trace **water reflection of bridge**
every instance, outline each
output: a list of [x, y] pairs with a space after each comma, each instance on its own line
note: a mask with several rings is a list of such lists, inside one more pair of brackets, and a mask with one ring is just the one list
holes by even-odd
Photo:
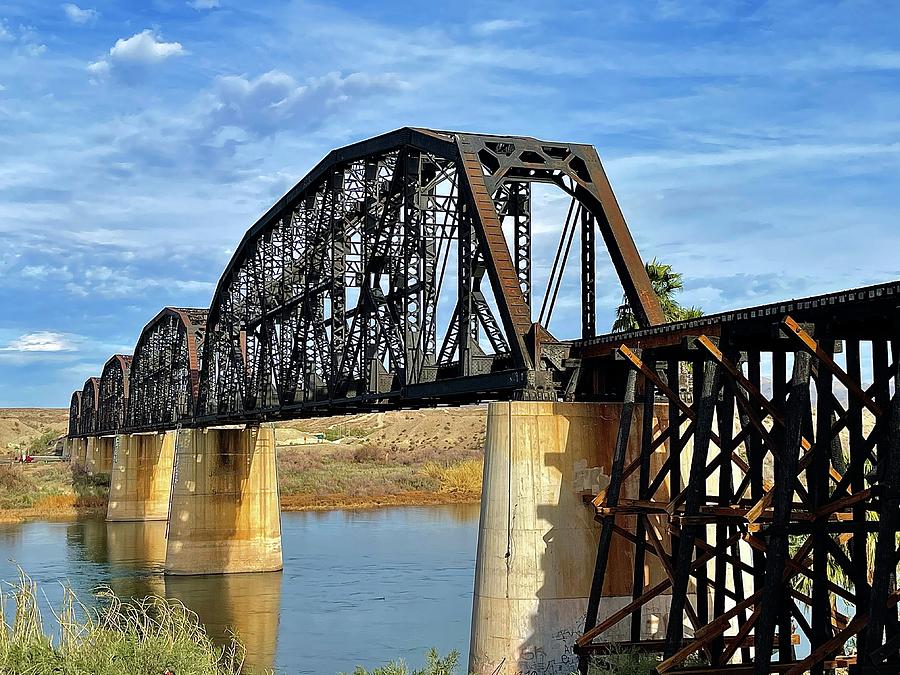
[[[628, 647], [660, 651], [670, 671], [700, 653], [712, 669], [765, 672], [841, 665], [846, 641], [856, 639], [866, 669], [899, 659], [895, 535], [900, 527], [900, 403], [896, 317], [900, 285], [892, 283], [664, 325], [662, 312], [595, 149], [587, 145], [407, 128], [333, 151], [250, 228], [221, 277], [208, 311], [166, 308], [141, 333], [132, 359], [115, 357], [71, 399], [70, 446], [78, 457], [103, 456], [109, 437], [187, 428], [176, 447], [174, 493], [166, 564], [172, 572], [234, 571], [281, 566], [272, 442], [264, 429], [220, 428], [315, 414], [491, 400], [526, 401], [547, 430], [572, 427], [557, 402], [610, 404], [615, 411], [613, 442], [600, 443], [611, 428], [599, 423], [582, 437], [591, 469], [604, 469], [604, 485], [591, 484], [589, 515], [601, 521], [600, 530], [574, 528], [573, 548], [590, 543], [597, 562], [580, 557], [592, 580], [583, 636], [575, 644], [583, 655], [610, 649], [615, 619], [629, 622]], [[535, 190], [560, 190], [569, 206], [556, 231], [556, 253], [546, 280], [535, 277], [532, 212]], [[604, 249], [640, 328], [624, 333], [597, 336], [599, 263]], [[549, 458], [575, 442], [562, 431], [544, 448], [522, 431], [533, 419], [494, 407], [510, 427], [502, 442], [516, 443], [557, 489], [572, 489]], [[631, 578], [631, 598], [613, 617], [603, 617], [600, 598], [608, 577]], [[648, 612], [663, 593], [672, 597], [664, 639], [651, 639], [643, 630]], [[794, 620], [813, 648], [809, 659], [798, 661], [790, 647]], [[521, 646], [521, 617], [508, 607], [509, 659]], [[560, 293], [581, 305], [577, 318], [553, 316]], [[585, 516], [559, 511], [534, 545], [567, 522]], [[854, 582], [852, 592], [833, 585], [828, 568], [838, 567]], [[507, 490], [508, 537], [512, 540], [514, 482], [488, 488]], [[666, 578], [652, 586], [646, 569], [660, 565]], [[801, 577], [811, 582], [810, 593], [799, 593], [791, 583]], [[124, 452], [122, 474], [139, 471]], [[764, 468], [775, 464], [775, 484], [764, 480]], [[560, 503], [535, 501], [535, 508], [561, 508]], [[560, 574], [537, 562], [535, 574]], [[628, 556], [610, 556], [615, 546], [626, 546]], [[838, 612], [834, 596], [850, 609]], [[865, 542], [877, 534], [875, 551]]]

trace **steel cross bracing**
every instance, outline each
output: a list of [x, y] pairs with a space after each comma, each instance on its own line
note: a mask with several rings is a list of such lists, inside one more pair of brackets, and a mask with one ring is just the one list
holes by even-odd
[[[588, 656], [623, 647], [612, 631], [626, 630], [628, 647], [662, 653], [658, 672], [819, 673], [849, 664], [858, 673], [896, 672], [900, 665], [900, 628], [897, 611], [897, 535], [900, 528], [900, 369], [897, 324], [900, 284], [886, 285], [747, 310], [584, 342], [579, 348], [583, 369], [604, 373], [604, 385], [595, 393], [625, 401], [608, 487], [591, 501], [602, 528], [584, 634], [577, 642], [584, 672]], [[611, 615], [603, 612], [600, 595], [612, 550], [633, 563], [633, 601]], [[649, 637], [643, 629], [654, 602], [666, 594], [672, 600], [664, 634]], [[807, 657], [794, 656], [799, 633], [811, 646]], [[693, 371], [692, 392], [681, 392], [686, 365]]]

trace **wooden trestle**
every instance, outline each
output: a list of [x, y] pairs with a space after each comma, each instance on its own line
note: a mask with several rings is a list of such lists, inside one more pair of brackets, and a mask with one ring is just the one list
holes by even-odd
[[[591, 500], [601, 531], [584, 633], [575, 643], [583, 673], [590, 657], [626, 646], [660, 654], [659, 673], [821, 673], [834, 667], [850, 667], [852, 673], [900, 672], [897, 575], [900, 485], [900, 352], [895, 315], [898, 295], [877, 293], [843, 304], [831, 300], [797, 303], [679, 326], [600, 338], [581, 346], [583, 363], [603, 364], [606, 373], [618, 366], [621, 379], [606, 378], [607, 387], [625, 399], [608, 489]], [[613, 536], [630, 544], [634, 571], [633, 602], [601, 621], [601, 595]], [[662, 593], [671, 593], [670, 614], [663, 641], [642, 639], [642, 607]], [[644, 568], [649, 555], [661, 561], [667, 577], [652, 587], [644, 586]], [[621, 621], [630, 621], [630, 642], [604, 642], [604, 634]], [[668, 401], [670, 425], [653, 428], [652, 405]], [[628, 439], [639, 433], [642, 451], [638, 457], [627, 457]], [[631, 422], [636, 405], [645, 406], [641, 428]], [[665, 443], [669, 453], [663, 462], [650, 459]]]

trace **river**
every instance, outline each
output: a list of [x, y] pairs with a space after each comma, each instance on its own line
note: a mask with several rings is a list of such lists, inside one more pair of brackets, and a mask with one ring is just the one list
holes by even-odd
[[442, 654], [459, 649], [461, 665], [467, 658], [479, 510], [477, 505], [387, 508], [376, 510], [282, 513], [284, 572], [278, 573], [164, 577], [165, 523], [108, 523], [98, 518], [61, 522], [34, 521], [17, 524], [0, 524], [0, 581], [14, 581], [19, 564], [40, 586], [49, 603], [58, 603], [62, 596], [59, 582], [69, 583], [83, 599], [104, 583], [121, 596], [163, 595], [179, 599], [198, 614], [212, 636], [218, 640], [230, 626], [248, 647], [248, 663], [257, 668], [273, 668], [278, 674], [351, 672], [357, 664], [370, 668], [400, 657], [412, 665], [422, 665], [426, 650], [435, 646]]

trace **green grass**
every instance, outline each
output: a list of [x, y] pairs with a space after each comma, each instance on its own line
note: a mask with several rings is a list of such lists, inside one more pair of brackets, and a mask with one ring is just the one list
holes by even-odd
[[398, 465], [385, 465], [373, 463], [362, 464], [351, 461], [325, 461], [319, 466], [310, 466], [298, 471], [284, 464], [279, 467], [279, 490], [282, 495], [309, 494], [338, 494], [357, 495], [388, 494], [413, 490], [433, 490], [436, 486], [436, 482], [413, 467]]
[[589, 675], [647, 675], [654, 672], [656, 667], [660, 662], [659, 656], [624, 648], [614, 649], [610, 653], [592, 658], [589, 668]]
[[370, 432], [364, 429], [354, 427], [342, 426], [332, 427], [324, 430], [323, 435], [325, 440], [330, 441], [335, 441], [347, 438], [362, 438], [367, 436]]
[[[194, 613], [178, 602], [152, 596], [139, 600], [121, 601], [110, 591], [100, 591], [100, 607], [88, 607], [80, 602], [70, 589], [66, 589], [62, 606], [53, 615], [53, 628], [48, 633], [38, 607], [38, 587], [22, 572], [19, 580], [6, 591], [0, 591], [0, 673], [80, 675], [145, 675], [149, 673], [163, 673], [167, 667], [180, 675], [234, 675], [240, 672], [245, 650], [235, 638], [226, 646], [217, 648], [206, 634]], [[11, 608], [12, 616], [3, 616]]]
[[459, 653], [454, 650], [442, 659], [434, 648], [426, 654], [426, 664], [423, 669], [411, 671], [402, 660], [392, 661], [385, 666], [376, 668], [371, 672], [358, 665], [352, 675], [455, 675], [458, 671], [458, 665]]

